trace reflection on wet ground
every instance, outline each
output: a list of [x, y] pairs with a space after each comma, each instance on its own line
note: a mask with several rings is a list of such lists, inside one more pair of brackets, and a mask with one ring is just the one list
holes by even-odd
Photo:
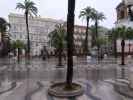
[[[70, 98], [61, 98], [61, 99], [50, 96], [47, 93], [47, 89], [50, 84], [54, 81], [65, 81], [66, 66], [64, 66], [64, 68], [59, 69], [55, 67], [57, 62], [53, 59], [45, 61], [43, 61], [39, 59], [35, 59], [31, 61], [28, 63], [24, 61], [20, 62], [19, 64], [14, 61], [10, 59], [6, 60], [0, 61], [0, 82], [1, 87], [8, 84], [10, 89], [10, 83], [15, 82], [16, 82], [16, 87], [9, 91], [0, 95], [0, 100], [129, 100], [131, 99], [126, 99], [122, 96], [115, 92], [113, 88], [114, 88], [112, 83], [111, 85], [111, 81], [114, 80], [121, 75], [121, 71], [118, 65], [116, 64], [92, 64], [92, 65], [82, 62], [78, 62], [83, 60], [81, 60], [81, 59], [74, 64], [74, 81], [75, 81], [81, 84], [84, 88], [85, 92], [83, 96]], [[110, 83], [105, 81], [108, 80], [110, 81]], [[0, 87], [0, 91], [2, 91], [2, 90]]]

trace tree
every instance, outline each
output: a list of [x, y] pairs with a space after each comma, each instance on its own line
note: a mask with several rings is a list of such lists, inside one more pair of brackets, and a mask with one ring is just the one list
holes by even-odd
[[132, 40], [133, 38], [133, 29], [130, 27], [127, 28], [126, 36], [129, 41], [129, 55], [131, 52], [131, 45], [130, 40]]
[[100, 48], [102, 45], [106, 45], [108, 40], [106, 39], [108, 38], [102, 37], [98, 37], [96, 40], [96, 45], [99, 45]]
[[20, 53], [22, 49], [25, 49], [25, 45], [22, 41], [18, 40], [15, 41], [14, 40], [11, 44], [11, 48], [12, 48], [14, 52], [17, 48], [17, 57], [19, 63], [20, 60]]
[[74, 45], [73, 41], [74, 27], [74, 19], [75, 13], [74, 15], [75, 7], [75, 0], [68, 0], [68, 8], [67, 23], [67, 58], [68, 56], [67, 63], [67, 72], [66, 83], [66, 87], [71, 88], [72, 88], [73, 73], [73, 43]]
[[7, 21], [3, 18], [0, 18], [0, 26], [1, 40], [1, 48], [2, 46], [1, 55], [2, 57], [7, 55], [9, 50], [9, 36], [7, 39], [7, 29], [10, 28], [10, 24], [6, 22]]
[[99, 22], [100, 21], [101, 21], [105, 19], [106, 19], [106, 18], [102, 12], [95, 11], [92, 16], [92, 20], [94, 20], [95, 24], [95, 40], [98, 36], [98, 30], [99, 26], [98, 28]]
[[113, 46], [114, 50], [114, 55], [116, 59], [117, 57], [117, 40], [119, 37], [120, 31], [119, 33], [119, 28], [112, 28], [110, 32], [111, 32], [111, 36], [110, 39], [112, 40], [113, 44], [114, 48]]
[[119, 38], [123, 39], [121, 41], [121, 50], [122, 48], [121, 52], [122, 50], [121, 57], [121, 65], [125, 65], [125, 42], [127, 30], [128, 29], [124, 26], [120, 27], [118, 27], [118, 30]]
[[26, 0], [22, 3], [17, 3], [16, 9], [20, 9], [24, 10], [24, 12], [26, 23], [27, 39], [27, 58], [30, 58], [30, 42], [29, 29], [28, 18], [30, 14], [32, 16], [33, 15], [37, 16], [38, 11], [37, 7], [36, 7], [34, 2], [29, 0]]
[[[95, 22], [95, 40], [94, 38], [96, 44], [96, 40], [98, 37], [98, 27], [99, 21], [103, 21], [101, 20], [105, 19], [105, 17], [103, 13], [96, 11], [95, 11], [92, 16], [92, 18]], [[98, 44], [97, 46], [98, 48], [98, 52], [100, 48]], [[98, 55], [98, 59], [99, 61], [99, 57]], [[98, 54], [99, 56], [99, 51]]]
[[63, 26], [60, 24], [61, 25], [56, 25], [56, 29], [49, 34], [49, 38], [50, 38], [49, 42], [51, 45], [52, 46], [56, 49], [56, 52], [58, 56], [58, 66], [62, 66], [62, 58], [63, 52], [66, 47], [66, 32]]
[[92, 16], [95, 11], [95, 9], [90, 7], [85, 7], [87, 8], [82, 9], [80, 13], [79, 18], [81, 18], [81, 17], [85, 19], [86, 19], [87, 24], [86, 31], [85, 43], [85, 47], [83, 48], [86, 50], [84, 50], [87, 55], [88, 53], [88, 35], [89, 23], [92, 18]]
[[[102, 58], [102, 46], [105, 46], [106, 45], [108, 40], [107, 39], [106, 37], [97, 37], [96, 40], [96, 45], [99, 47], [98, 52], [98, 59], [101, 58]], [[101, 54], [100, 52], [101, 49]]]
[[[94, 25], [93, 24], [90, 28], [92, 40], [91, 38], [91, 47], [92, 47], [96, 46], [96, 42], [95, 44], [96, 41], [94, 40], [98, 38], [98, 36], [97, 38], [95, 34], [96, 30], [96, 29]], [[98, 29], [97, 29], [99, 33], [100, 36], [103, 37], [104, 37], [104, 36], [108, 31], [108, 29], [106, 27], [98, 26]]]

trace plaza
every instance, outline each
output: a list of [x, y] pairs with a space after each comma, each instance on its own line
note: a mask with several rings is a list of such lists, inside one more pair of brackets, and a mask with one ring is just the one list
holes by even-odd
[[[0, 94], [0, 100], [19, 100], [17, 99], [24, 100], [89, 100], [118, 100], [132, 100], [131, 98], [127, 98], [121, 95], [117, 92], [115, 91], [114, 86], [117, 83], [115, 82], [117, 78], [121, 78], [121, 69], [118, 64], [120, 62], [114, 62], [114, 58], [109, 58], [104, 60], [98, 64], [97, 65], [97, 61], [95, 64], [90, 64], [86, 62], [84, 58], [77, 58], [77, 60], [75, 60], [74, 67], [74, 82], [76, 82], [82, 85], [84, 89], [84, 93], [82, 96], [66, 98], [59, 98], [48, 95], [47, 90], [49, 86], [55, 82], [64, 81], [65, 81], [65, 79], [66, 67], [62, 68], [56, 68], [56, 58], [51, 58], [44, 61], [38, 58], [30, 60], [30, 63], [26, 64], [24, 60], [19, 64], [12, 59], [9, 59], [5, 62], [1, 60], [1, 69], [0, 73], [1, 77], [1, 82], [3, 83], [12, 82], [16, 81], [16, 86], [12, 89], [3, 93]], [[125, 69], [125, 78], [128, 78], [128, 70]], [[131, 63], [124, 66], [128, 67], [132, 65], [133, 63]], [[129, 59], [129, 63], [132, 60], [130, 59]], [[1, 89], [0, 89], [1, 92], [3, 90]]]
[[[58, 1], [47, 0], [47, 2], [42, 0], [33, 0], [12, 1], [9, 5], [5, 1], [0, 1], [0, 7], [3, 11], [0, 20], [0, 100], [133, 100], [133, 41], [133, 1], [131, 0], [110, 1], [104, 0], [99, 2], [83, 0], [82, 1], [71, 0], [67, 0], [67, 3], [62, 0]], [[4, 9], [6, 5], [9, 6], [9, 9]], [[6, 3], [1, 5], [1, 2]], [[5, 18], [4, 16], [9, 17]]]

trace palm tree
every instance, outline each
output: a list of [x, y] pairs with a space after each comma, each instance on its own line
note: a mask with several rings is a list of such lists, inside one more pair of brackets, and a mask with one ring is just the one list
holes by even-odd
[[30, 58], [30, 41], [29, 30], [28, 19], [29, 15], [33, 15], [37, 16], [38, 11], [37, 7], [36, 7], [34, 2], [29, 0], [26, 0], [22, 3], [17, 3], [16, 9], [20, 9], [24, 10], [24, 12], [26, 23], [27, 39], [27, 58]]
[[67, 58], [68, 56], [67, 63], [67, 72], [66, 83], [66, 87], [71, 88], [72, 88], [73, 73], [73, 41], [74, 27], [74, 19], [75, 13], [74, 15], [75, 7], [75, 0], [68, 0], [68, 8], [67, 23]]
[[[121, 64], [122, 66], [125, 65], [125, 40], [127, 37], [126, 36], [127, 32], [127, 28], [124, 26], [120, 27], [118, 27], [118, 30], [119, 38], [121, 38]], [[125, 78], [125, 70], [123, 66], [122, 69], [122, 73], [121, 77], [124, 78]]]
[[119, 37], [119, 28], [112, 28], [111, 31], [111, 39], [113, 43], [114, 48], [113, 46], [114, 50], [114, 55], [116, 59], [117, 57], [117, 40]]
[[133, 38], [133, 30], [130, 26], [129, 28], [128, 26], [126, 36], [129, 41], [129, 55], [131, 52], [131, 45], [130, 40], [132, 40]]
[[121, 56], [121, 65], [125, 65], [125, 42], [127, 30], [128, 29], [124, 26], [120, 27], [118, 27], [118, 33], [119, 31], [118, 35], [119, 33], [119, 38], [123, 39], [121, 41], [121, 47], [122, 51]]
[[96, 43], [95, 38], [95, 30], [96, 32], [95, 26], [91, 26], [90, 28], [91, 32], [91, 45], [92, 49], [96, 44], [95, 41]]
[[18, 49], [17, 50], [17, 59], [19, 63], [20, 60], [20, 53], [22, 49], [25, 49], [25, 45], [22, 41], [18, 40], [14, 41], [13, 41], [11, 45], [11, 48], [14, 50]]
[[52, 46], [56, 49], [56, 52], [58, 56], [58, 66], [62, 66], [62, 58], [63, 52], [66, 47], [66, 33], [64, 27], [60, 24], [61, 25], [56, 25], [56, 29], [49, 34], [49, 38], [50, 38], [49, 42], [51, 45]]
[[[106, 45], [108, 40], [107, 39], [106, 37], [97, 37], [96, 40], [96, 45], [98, 45], [100, 49], [99, 50], [98, 52], [100, 52], [101, 49], [102, 50], [102, 48], [101, 47]], [[100, 54], [101, 54], [101, 55], [98, 55], [102, 58], [102, 51], [101, 52]]]
[[[97, 11], [95, 11], [92, 16], [92, 18], [95, 22], [95, 32], [96, 30], [95, 35], [95, 44], [96, 42], [96, 38], [98, 38], [98, 25], [100, 20], [101, 22], [104, 18], [105, 20], [105, 18], [104, 14], [100, 12], [100, 13]], [[97, 45], [98, 49], [98, 61], [99, 59], [99, 49], [100, 49], [99, 45]]]
[[5, 40], [7, 33], [7, 29], [10, 28], [10, 24], [6, 22], [7, 21], [3, 18], [0, 18], [0, 26], [1, 40], [1, 45], [2, 47], [1, 56], [6, 56], [8, 52], [8, 50], [7, 46], [8, 48], [7, 44], [9, 40], [7, 42], [6, 39]]
[[[92, 40], [91, 38], [92, 42], [91, 40], [91, 47], [97, 46], [96, 45], [96, 44], [95, 41], [96, 43], [95, 39], [99, 38], [95, 36], [96, 30], [96, 28], [93, 24], [90, 28]], [[108, 29], [107, 28], [100, 26], [99, 25], [98, 29], [97, 29], [99, 33], [106, 33], [104, 32]]]
[[95, 40], [98, 36], [98, 31], [99, 25], [98, 27], [99, 21], [103, 21], [105, 18], [106, 20], [106, 18], [102, 12], [95, 11], [92, 16], [92, 20], [96, 21], [95, 22]]
[[88, 54], [88, 35], [89, 23], [92, 18], [92, 16], [95, 11], [95, 9], [90, 7], [85, 7], [87, 8], [82, 9], [80, 13], [79, 18], [81, 18], [81, 17], [85, 19], [86, 19], [87, 24], [86, 31], [85, 43], [85, 47], [84, 50], [85, 48], [85, 53]]

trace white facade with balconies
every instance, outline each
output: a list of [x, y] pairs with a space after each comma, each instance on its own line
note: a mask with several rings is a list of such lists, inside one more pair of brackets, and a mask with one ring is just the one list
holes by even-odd
[[[48, 49], [52, 48], [48, 46], [48, 34], [55, 29], [55, 25], [58, 24], [62, 24], [65, 22], [61, 20], [57, 20], [48, 18], [34, 17], [35, 18], [29, 17], [29, 28], [30, 38], [31, 50], [31, 54], [32, 56], [36, 56], [37, 54], [37, 56], [41, 54], [41, 50], [42, 50], [44, 46], [48, 48]], [[25, 19], [23, 15], [15, 14], [9, 14], [9, 22], [11, 25], [10, 33], [12, 41], [13, 40], [20, 40], [24, 42], [25, 44], [27, 43], [27, 39], [26, 26]]]

